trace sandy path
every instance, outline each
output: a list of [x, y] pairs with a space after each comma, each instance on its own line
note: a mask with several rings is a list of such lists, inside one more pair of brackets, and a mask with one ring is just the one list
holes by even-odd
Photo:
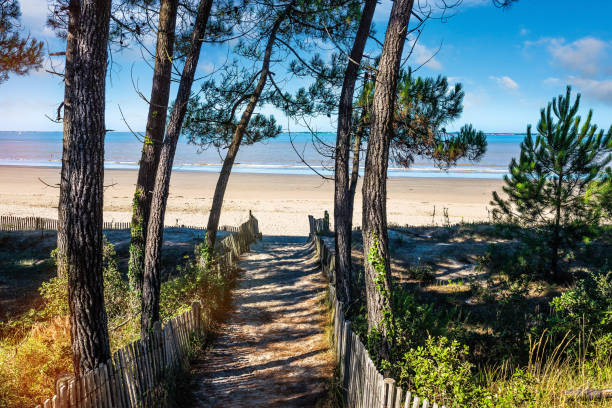
[[310, 252], [304, 238], [266, 237], [240, 262], [240, 267], [244, 269], [234, 293], [234, 310], [226, 323], [219, 329], [220, 334], [212, 348], [201, 361], [195, 363], [191, 381], [195, 389], [191, 406], [208, 407], [312, 407], [326, 391], [326, 383], [331, 378], [333, 369], [333, 358], [327, 347], [321, 301], [324, 289], [324, 281], [316, 265], [310, 258]]

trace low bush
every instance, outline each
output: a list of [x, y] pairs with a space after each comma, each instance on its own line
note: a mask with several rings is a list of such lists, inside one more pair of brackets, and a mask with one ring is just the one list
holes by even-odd
[[528, 281], [544, 275], [543, 271], [546, 269], [546, 255], [547, 248], [540, 244], [535, 240], [528, 240], [529, 242], [491, 244], [487, 248], [485, 255], [479, 259], [479, 266], [493, 273], [501, 275], [515, 281], [521, 280]]
[[164, 321], [187, 310], [195, 300], [202, 303], [204, 315], [211, 316], [218, 310], [225, 300], [225, 296], [231, 283], [231, 279], [227, 279], [223, 276], [216, 272], [215, 264], [210, 262], [208, 267], [203, 266], [199, 261], [188, 261], [182, 266], [178, 266], [177, 271], [179, 276], [162, 283], [161, 289], [160, 310], [160, 317]]
[[411, 266], [408, 270], [408, 275], [412, 278], [420, 281], [424, 283], [430, 283], [436, 280], [433, 268], [429, 265], [417, 265], [415, 266]]
[[[590, 345], [597, 346], [586, 352], [597, 352], [600, 358], [605, 358], [606, 353], [609, 358], [612, 354], [612, 300], [612, 270], [606, 272], [600, 271], [589, 274], [577, 282], [576, 285], [551, 301], [552, 312], [547, 321], [547, 327], [554, 339], [563, 338], [568, 332], [575, 337], [582, 334], [591, 338]], [[571, 347], [569, 351], [578, 352], [577, 348]]]
[[400, 372], [399, 378], [400, 384], [414, 391], [417, 395], [426, 396], [440, 404], [444, 404], [448, 407], [480, 407], [487, 396], [485, 391], [475, 383], [472, 374], [473, 365], [468, 361], [468, 347], [460, 344], [457, 340], [449, 340], [445, 337], [429, 337], [423, 346], [419, 346], [408, 351], [397, 364]]
[[532, 408], [536, 406], [537, 386], [537, 381], [535, 377], [528, 372], [522, 369], [516, 369], [510, 378], [493, 385], [493, 392], [491, 400], [495, 401], [494, 407], [499, 408], [514, 408], [518, 407], [527, 408]]

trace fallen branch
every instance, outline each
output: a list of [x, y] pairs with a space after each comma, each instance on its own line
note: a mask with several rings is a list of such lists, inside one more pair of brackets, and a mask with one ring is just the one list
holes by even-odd
[[564, 394], [573, 398], [578, 399], [590, 400], [601, 399], [612, 398], [612, 388], [605, 389], [599, 389], [601, 390], [593, 389], [586, 389], [568, 390], [564, 392]]

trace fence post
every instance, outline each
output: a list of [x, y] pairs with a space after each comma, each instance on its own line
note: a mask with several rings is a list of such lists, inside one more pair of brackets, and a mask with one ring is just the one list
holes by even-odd
[[201, 333], [202, 326], [201, 309], [201, 303], [198, 301], [192, 303], [192, 307], [195, 318], [195, 326], [196, 332], [199, 336]]

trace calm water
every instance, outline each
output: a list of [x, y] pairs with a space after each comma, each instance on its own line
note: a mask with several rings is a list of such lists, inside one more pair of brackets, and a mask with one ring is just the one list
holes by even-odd
[[[311, 134], [295, 133], [290, 134], [283, 133], [276, 139], [254, 145], [241, 147], [233, 171], [245, 173], [306, 174], [315, 174], [299, 158], [290, 142], [291, 137], [296, 148], [308, 163], [322, 173], [329, 175], [333, 163], [322, 156], [313, 146]], [[389, 170], [390, 177], [457, 177], [480, 178], [501, 178], [507, 171], [507, 167], [512, 157], [517, 157], [520, 150], [519, 145], [525, 135], [509, 134], [487, 134], [488, 146], [486, 155], [478, 162], [474, 163], [463, 161], [457, 166], [446, 171], [440, 170], [429, 161], [418, 159], [410, 169], [398, 168], [392, 163]], [[44, 166], [61, 167], [62, 132], [23, 132], [1, 131], [0, 136], [0, 165]], [[136, 169], [140, 154], [142, 144], [132, 133], [122, 132], [109, 132], [106, 137], [105, 150], [106, 169]], [[181, 171], [219, 172], [223, 154], [214, 149], [199, 152], [197, 146], [187, 143], [186, 139], [181, 139], [178, 145], [173, 169]], [[333, 142], [336, 134], [326, 133], [318, 136], [325, 141]]]

